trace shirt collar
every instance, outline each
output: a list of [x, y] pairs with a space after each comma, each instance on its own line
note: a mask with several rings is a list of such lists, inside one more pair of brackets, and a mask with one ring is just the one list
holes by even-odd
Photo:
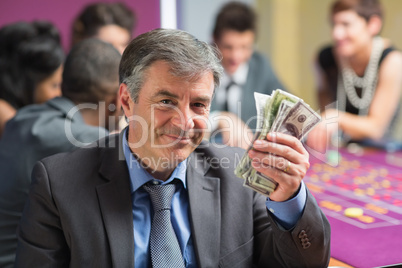
[[223, 78], [222, 79], [222, 85], [225, 85], [230, 83], [230, 81], [234, 81], [237, 85], [243, 85], [246, 83], [249, 66], [248, 62], [244, 62], [246, 63], [241, 64], [237, 69], [232, 75], [228, 75], [225, 71]]
[[177, 167], [176, 167], [171, 175], [168, 180], [164, 181], [159, 180], [154, 178], [150, 173], [146, 171], [133, 155], [128, 145], [127, 139], [128, 137], [128, 128], [125, 128], [123, 135], [124, 135], [123, 142], [123, 148], [124, 154], [129, 172], [132, 193], [134, 192], [144, 184], [150, 181], [157, 181], [161, 184], [166, 184], [171, 182], [175, 179], [179, 179], [183, 184], [183, 185], [186, 190], [186, 179], [187, 159], [179, 163]]

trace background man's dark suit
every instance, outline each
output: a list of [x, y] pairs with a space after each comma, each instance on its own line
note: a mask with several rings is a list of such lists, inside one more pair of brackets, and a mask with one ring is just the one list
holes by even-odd
[[[249, 65], [246, 82], [241, 88], [241, 113], [238, 115], [253, 131], [256, 123], [256, 115], [257, 115], [254, 96], [254, 92], [257, 92], [265, 94], [271, 94], [273, 90], [278, 89], [286, 90], [276, 75], [269, 61], [261, 53], [254, 51], [248, 63]], [[211, 107], [211, 111], [220, 111], [224, 110], [224, 104], [219, 105], [214, 98]], [[252, 118], [254, 118], [253, 120], [247, 121]]]
[[[119, 139], [117, 135], [106, 142], [104, 146], [77, 150], [71, 153], [53, 156], [43, 160], [35, 166], [32, 187], [18, 233], [19, 242], [16, 267], [38, 267], [31, 257], [35, 255], [34, 259], [53, 267], [134, 267], [133, 219], [129, 175]], [[259, 267], [320, 267], [329, 257], [330, 226], [327, 220], [309, 192], [303, 215], [291, 232], [285, 231], [273, 221], [267, 212], [264, 197], [242, 186], [242, 181], [233, 174], [234, 167], [243, 154], [242, 150], [233, 148], [217, 149], [210, 144], [203, 142], [189, 157], [187, 177], [192, 233], [199, 267], [252, 267], [252, 259], [259, 260]], [[299, 237], [300, 233], [305, 233], [311, 243], [311, 247], [306, 247]], [[40, 230], [50, 235], [38, 238], [38, 231]], [[35, 246], [29, 243], [35, 241]]]

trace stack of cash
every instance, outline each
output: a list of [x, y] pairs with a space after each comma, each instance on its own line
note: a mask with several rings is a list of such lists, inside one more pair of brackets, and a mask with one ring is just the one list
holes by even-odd
[[[321, 118], [312, 108], [301, 99], [287, 92], [277, 89], [270, 95], [254, 93], [256, 102], [257, 116], [257, 127], [253, 142], [257, 139], [266, 139], [268, 132], [277, 132], [289, 134], [301, 140], [316, 124], [320, 122]], [[235, 170], [236, 176], [244, 179], [244, 186], [248, 187], [259, 193], [268, 196], [274, 191], [277, 185], [276, 181], [255, 170], [251, 165], [251, 160], [247, 152], [252, 149], [252, 144], [242, 158]]]

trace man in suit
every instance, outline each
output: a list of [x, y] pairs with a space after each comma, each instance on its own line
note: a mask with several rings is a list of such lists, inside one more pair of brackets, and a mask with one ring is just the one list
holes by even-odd
[[217, 15], [213, 32], [214, 41], [222, 54], [222, 64], [224, 68], [224, 73], [220, 87], [216, 91], [216, 95], [213, 101], [211, 111], [228, 111], [235, 114], [239, 117], [254, 131], [256, 126], [256, 113], [254, 96], [253, 92], [258, 92], [266, 94], [271, 94], [273, 90], [278, 89], [286, 90], [276, 75], [268, 59], [254, 49], [254, 45], [256, 36], [256, 16], [254, 12], [248, 5], [238, 2], [229, 2], [223, 6]]
[[[64, 67], [62, 87], [63, 97], [53, 99], [43, 104], [27, 106], [19, 110], [16, 116], [7, 123], [4, 135], [0, 141], [0, 218], [0, 267], [13, 267], [17, 242], [16, 231], [28, 193], [31, 177], [32, 168], [37, 161], [43, 158], [57, 153], [70, 151], [75, 148], [85, 146], [109, 134], [106, 128], [113, 128], [113, 123], [108, 124], [118, 114], [116, 107], [120, 107], [118, 100], [118, 89], [119, 85], [118, 68], [121, 56], [115, 48], [108, 44], [98, 40], [92, 39], [83, 42], [74, 47], [67, 58]], [[114, 109], [110, 112], [109, 107]]]
[[[234, 175], [234, 169], [244, 153], [241, 148], [220, 148], [202, 140], [207, 126], [207, 119], [214, 89], [219, 85], [222, 68], [213, 48], [182, 30], [157, 29], [136, 37], [125, 50], [120, 65], [120, 101], [130, 125], [118, 135], [110, 136], [89, 147], [47, 158], [37, 163], [34, 169], [32, 185], [18, 232], [17, 267], [151, 267], [202, 267], [326, 267], [329, 261], [330, 225], [302, 181], [309, 165], [307, 153], [298, 139], [283, 134], [269, 135], [266, 141], [256, 142], [249, 154], [256, 169], [277, 181], [279, 185], [269, 198], [243, 187], [243, 181]], [[166, 188], [171, 196], [166, 196]]]

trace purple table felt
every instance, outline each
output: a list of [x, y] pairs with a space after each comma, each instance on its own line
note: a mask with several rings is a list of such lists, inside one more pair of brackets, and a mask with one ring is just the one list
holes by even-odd
[[[361, 268], [382, 266], [402, 263], [402, 152], [390, 153], [365, 149], [364, 154], [359, 156], [349, 153], [345, 150], [340, 150], [340, 160], [338, 164], [329, 164], [312, 157], [310, 161], [312, 165], [304, 180], [307, 186], [316, 199], [321, 208], [326, 215], [331, 225], [331, 256], [352, 266]], [[345, 217], [344, 210], [349, 207], [357, 207], [362, 208], [364, 212], [363, 216], [356, 218]]]

